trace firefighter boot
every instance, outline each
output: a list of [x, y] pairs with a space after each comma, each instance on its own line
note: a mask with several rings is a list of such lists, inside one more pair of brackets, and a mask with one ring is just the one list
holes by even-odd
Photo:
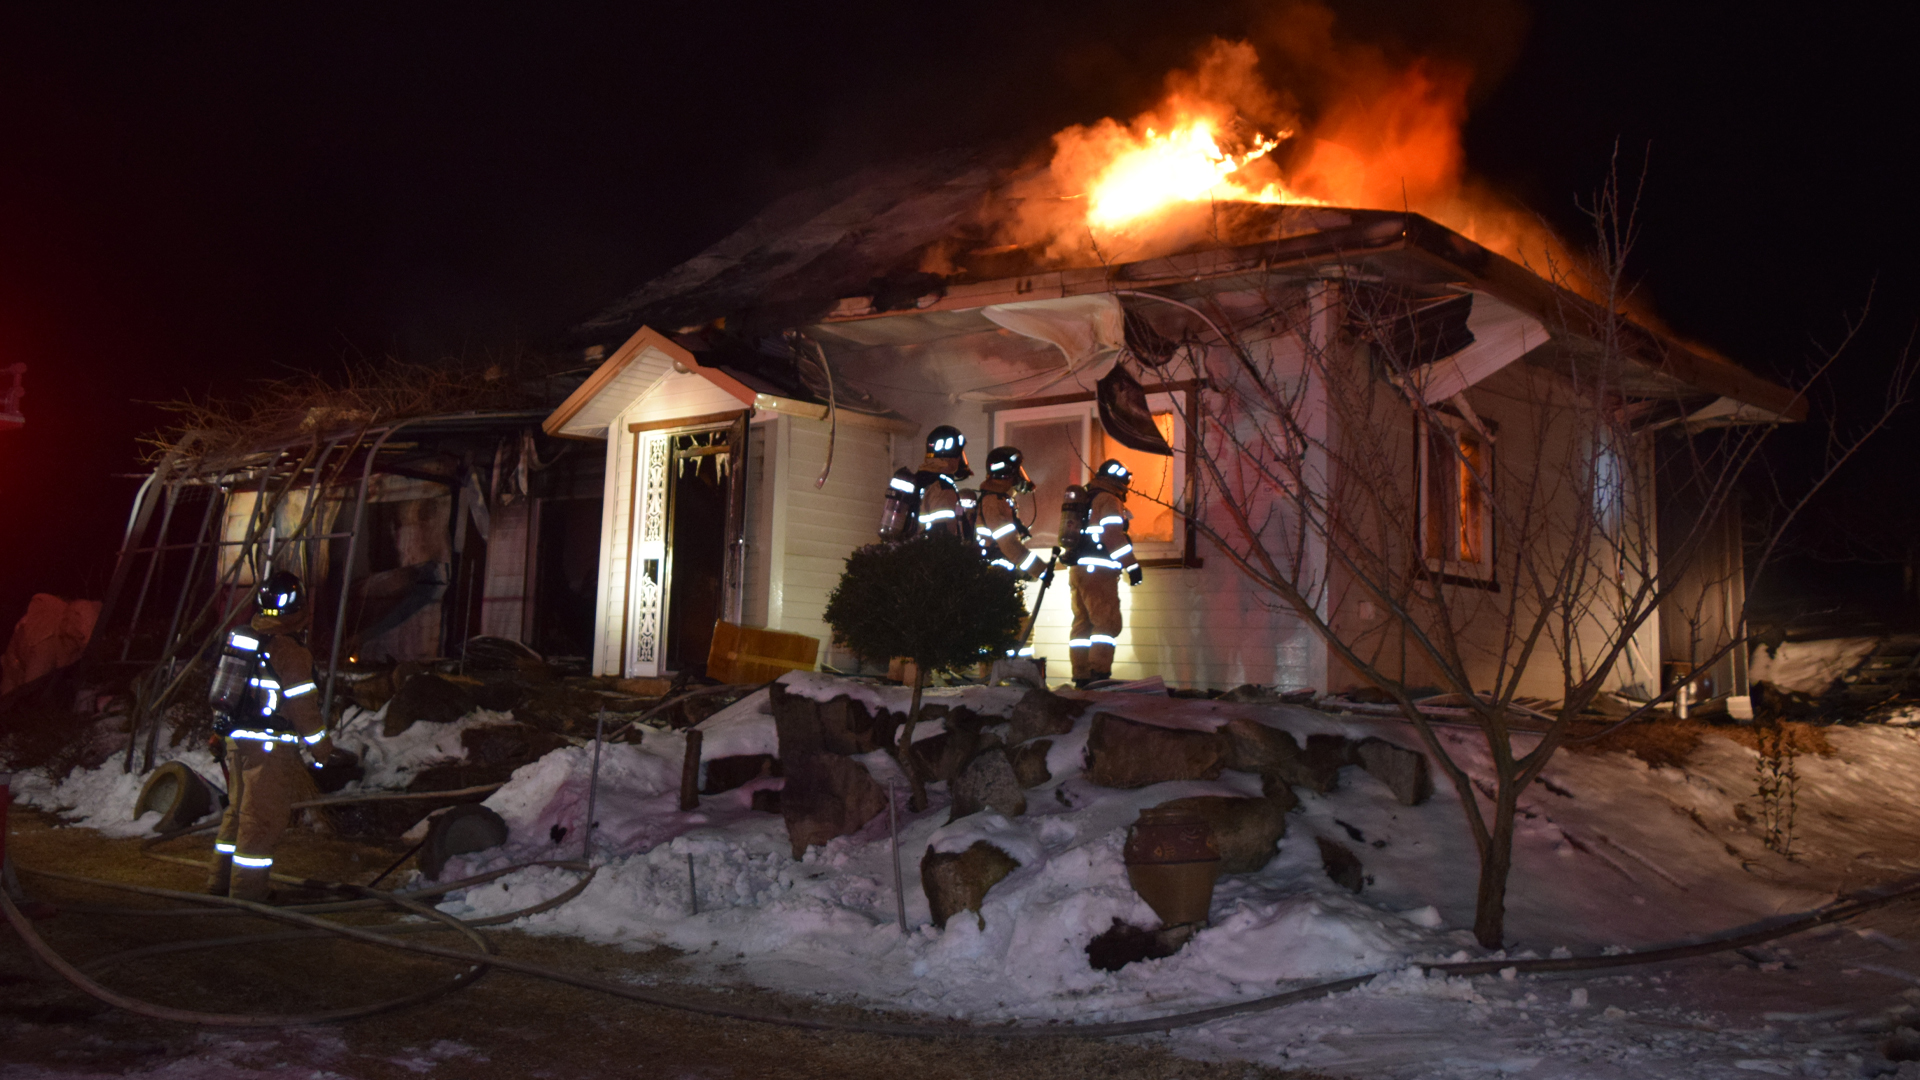
[[206, 894], [216, 896], [226, 896], [230, 893], [233, 867], [231, 854], [216, 851], [213, 860], [205, 889]]
[[270, 875], [270, 866], [259, 866], [255, 867], [241, 866], [234, 869], [232, 873], [231, 888], [229, 894], [232, 898], [260, 903], [272, 903]]

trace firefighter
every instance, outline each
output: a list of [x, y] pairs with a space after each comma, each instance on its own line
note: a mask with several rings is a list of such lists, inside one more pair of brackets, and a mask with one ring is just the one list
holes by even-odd
[[1016, 447], [1004, 446], [992, 450], [987, 459], [987, 479], [982, 483], [974, 535], [989, 563], [1027, 579], [1036, 577], [1043, 567], [1044, 556], [1027, 548], [1024, 542], [1032, 534], [1018, 516], [1015, 499], [1018, 494], [1031, 492], [1035, 486], [1023, 467], [1024, 457]]
[[255, 901], [268, 900], [274, 848], [288, 825], [293, 802], [312, 787], [305, 777], [304, 750], [311, 753], [316, 763], [326, 761], [331, 752], [313, 678], [312, 657], [298, 636], [311, 624], [311, 612], [299, 577], [281, 570], [270, 575], [256, 592], [256, 613], [247, 628], [231, 631], [217, 669], [211, 696], [218, 726], [224, 731], [224, 748], [229, 784], [229, 803], [216, 838], [214, 863], [207, 885], [208, 893]]
[[1131, 516], [1124, 505], [1132, 475], [1117, 459], [1108, 459], [1099, 466], [1087, 489], [1076, 493], [1072, 489], [1063, 510], [1063, 545], [1067, 542], [1067, 527], [1078, 524], [1078, 541], [1069, 553], [1072, 620], [1069, 643], [1074, 685], [1079, 688], [1111, 678], [1114, 649], [1123, 626], [1117, 585], [1123, 572], [1131, 585], [1141, 584], [1142, 572], [1126, 527]]
[[972, 475], [965, 455], [965, 436], [951, 425], [941, 425], [931, 430], [926, 441], [926, 457], [918, 471], [899, 469], [891, 479], [879, 534], [884, 541], [901, 541], [920, 535], [961, 536], [958, 482]]

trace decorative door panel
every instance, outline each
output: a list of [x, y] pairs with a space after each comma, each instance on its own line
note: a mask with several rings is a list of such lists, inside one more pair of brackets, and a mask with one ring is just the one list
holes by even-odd
[[655, 676], [662, 670], [667, 567], [668, 493], [671, 436], [664, 432], [643, 432], [636, 435], [641, 441], [637, 454], [638, 466], [634, 480], [634, 526], [629, 565], [631, 602], [624, 669], [628, 677]]

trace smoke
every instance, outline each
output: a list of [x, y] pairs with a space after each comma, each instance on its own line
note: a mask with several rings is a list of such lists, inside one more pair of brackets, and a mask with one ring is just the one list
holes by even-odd
[[[1268, 10], [1240, 38], [1215, 38], [1201, 47], [1187, 65], [1166, 75], [1157, 102], [1124, 122], [1111, 117], [1056, 133], [1045, 166], [1011, 185], [1012, 209], [999, 227], [1002, 241], [1039, 248], [1054, 260], [1135, 257], [1190, 242], [1222, 227], [1211, 203], [1223, 201], [1292, 202], [1421, 213], [1538, 271], [1566, 273], [1575, 261], [1537, 218], [1469, 173], [1462, 137], [1473, 101], [1495, 84], [1518, 52], [1526, 20], [1506, 0], [1484, 0], [1443, 17], [1373, 4], [1347, 4], [1338, 12], [1326, 3], [1304, 0]], [[1221, 152], [1237, 160], [1276, 138], [1274, 150], [1247, 163], [1208, 199], [1181, 203], [1120, 230], [1103, 231], [1088, 224], [1087, 197], [1112, 163], [1150, 138], [1198, 121], [1215, 133]]]

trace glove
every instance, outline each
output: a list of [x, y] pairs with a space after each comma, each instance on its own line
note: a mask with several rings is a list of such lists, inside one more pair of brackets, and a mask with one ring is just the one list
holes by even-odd
[[1130, 586], [1138, 586], [1143, 581], [1143, 572], [1141, 567], [1137, 563], [1135, 565], [1128, 567], [1126, 571]]

